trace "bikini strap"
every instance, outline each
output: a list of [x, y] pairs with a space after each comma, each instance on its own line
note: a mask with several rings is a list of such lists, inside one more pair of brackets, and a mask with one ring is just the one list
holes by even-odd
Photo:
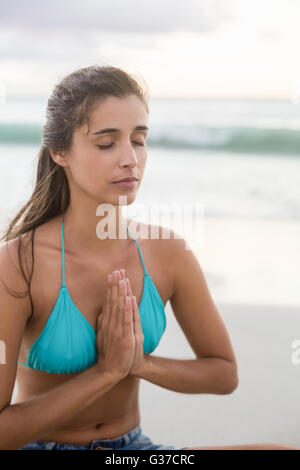
[[62, 249], [62, 287], [65, 287], [65, 260], [64, 243], [64, 215], [63, 213], [62, 220], [61, 231]]
[[[66, 287], [65, 282], [65, 260], [64, 241], [64, 215], [63, 213], [62, 220], [61, 231], [62, 251], [62, 286]], [[143, 266], [144, 274], [146, 276], [148, 276], [148, 274], [144, 261], [140, 247], [137, 241], [130, 231], [129, 230], [128, 226], [126, 226], [129, 234], [136, 244], [138, 249], [141, 261]]]
[[147, 276], [149, 275], [146, 268], [143, 258], [141, 250], [139, 245], [137, 241], [134, 237], [129, 230], [128, 226], [126, 226], [128, 232], [130, 236], [135, 242], [137, 246], [139, 253], [140, 257], [143, 267], [144, 271], [144, 275]]

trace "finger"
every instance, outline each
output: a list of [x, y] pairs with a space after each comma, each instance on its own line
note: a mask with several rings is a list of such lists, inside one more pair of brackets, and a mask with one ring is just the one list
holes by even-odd
[[117, 317], [119, 305], [119, 288], [118, 283], [120, 279], [120, 275], [118, 271], [114, 271], [113, 274], [112, 290], [111, 305], [111, 319], [115, 324], [117, 321]]
[[120, 269], [121, 279], [125, 279], [125, 269], [121, 268], [123, 269]]
[[127, 291], [128, 293], [126, 294], [132, 296], [133, 295], [129, 280], [129, 278], [127, 277], [125, 278], [127, 285]]
[[[126, 280], [125, 275], [125, 269], [121, 269], [120, 271], [122, 276], [122, 278], [124, 281]], [[127, 287], [127, 283], [125, 282], [125, 288], [126, 294], [124, 295], [129, 295]]]
[[126, 285], [124, 279], [121, 279], [119, 282], [119, 312], [121, 316], [121, 318], [119, 318], [117, 327], [121, 327], [122, 323], [121, 319], [122, 320], [124, 318], [126, 306]]
[[107, 283], [106, 288], [105, 299], [103, 305], [102, 310], [100, 313], [100, 315], [103, 320], [102, 324], [102, 328], [106, 328], [110, 320], [110, 313], [111, 293], [111, 282], [109, 276], [107, 276]]
[[123, 323], [124, 332], [125, 336], [131, 330], [129, 329], [133, 330], [133, 313], [132, 300], [130, 296], [126, 296], [126, 305], [124, 310]]
[[103, 330], [103, 326], [105, 322], [104, 320], [105, 320], [103, 316], [104, 315], [100, 313], [97, 318], [96, 323], [96, 333], [98, 334], [100, 330]]
[[103, 318], [103, 314], [101, 313], [99, 313], [97, 317], [96, 324], [96, 330], [99, 330], [100, 326], [101, 323]]
[[101, 325], [103, 329], [106, 329], [110, 321], [111, 314], [110, 303], [111, 305], [112, 285], [112, 276], [108, 274], [107, 279], [107, 286], [104, 304], [100, 316], [101, 316], [103, 320]]
[[106, 345], [109, 340], [110, 335], [109, 334], [111, 319], [111, 307], [112, 291], [112, 287], [113, 277], [110, 273], [107, 277], [106, 293], [106, 297], [104, 306], [102, 314], [100, 316], [98, 327], [99, 340], [103, 351], [106, 351]]
[[135, 333], [138, 334], [143, 334], [141, 324], [140, 317], [136, 296], [132, 296], [133, 312], [133, 316]]

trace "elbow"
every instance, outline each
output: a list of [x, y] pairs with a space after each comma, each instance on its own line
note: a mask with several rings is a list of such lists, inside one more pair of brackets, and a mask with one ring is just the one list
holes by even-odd
[[226, 363], [225, 367], [224, 367], [220, 378], [222, 383], [220, 387], [220, 394], [230, 394], [234, 392], [237, 388], [239, 383], [238, 370], [236, 362], [232, 361], [226, 361]]

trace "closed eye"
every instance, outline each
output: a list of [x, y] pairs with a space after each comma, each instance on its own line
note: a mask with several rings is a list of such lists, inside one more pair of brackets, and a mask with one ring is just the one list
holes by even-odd
[[[97, 145], [97, 147], [98, 147], [102, 150], [108, 149], [112, 147], [114, 144], [113, 142], [112, 144], [104, 146], [105, 145], [100, 146], [102, 145]], [[140, 146], [145, 146], [144, 144], [136, 141], [132, 142]]]

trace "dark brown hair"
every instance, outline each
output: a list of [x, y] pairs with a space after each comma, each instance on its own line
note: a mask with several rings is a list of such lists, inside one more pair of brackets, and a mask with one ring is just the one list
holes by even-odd
[[[4, 234], [0, 240], [8, 241], [18, 237], [18, 254], [20, 269], [28, 287], [26, 293], [17, 293], [5, 286], [13, 296], [24, 297], [29, 294], [33, 315], [33, 305], [30, 290], [34, 264], [34, 256], [33, 249], [35, 229], [40, 225], [57, 216], [64, 213], [69, 205], [70, 197], [68, 181], [63, 167], [54, 161], [50, 153], [50, 149], [57, 153], [61, 151], [68, 151], [71, 146], [74, 130], [89, 122], [89, 118], [94, 105], [111, 96], [122, 98], [134, 94], [140, 98], [148, 111], [149, 88], [143, 78], [139, 75], [135, 75], [122, 68], [108, 65], [99, 66], [95, 65], [78, 69], [62, 79], [54, 88], [48, 100], [46, 111], [46, 122], [43, 128], [41, 146], [38, 155], [37, 172], [34, 190], [28, 201], [23, 206], [9, 224]], [[21, 260], [22, 234], [31, 232], [32, 269], [28, 279], [26, 276]]]

